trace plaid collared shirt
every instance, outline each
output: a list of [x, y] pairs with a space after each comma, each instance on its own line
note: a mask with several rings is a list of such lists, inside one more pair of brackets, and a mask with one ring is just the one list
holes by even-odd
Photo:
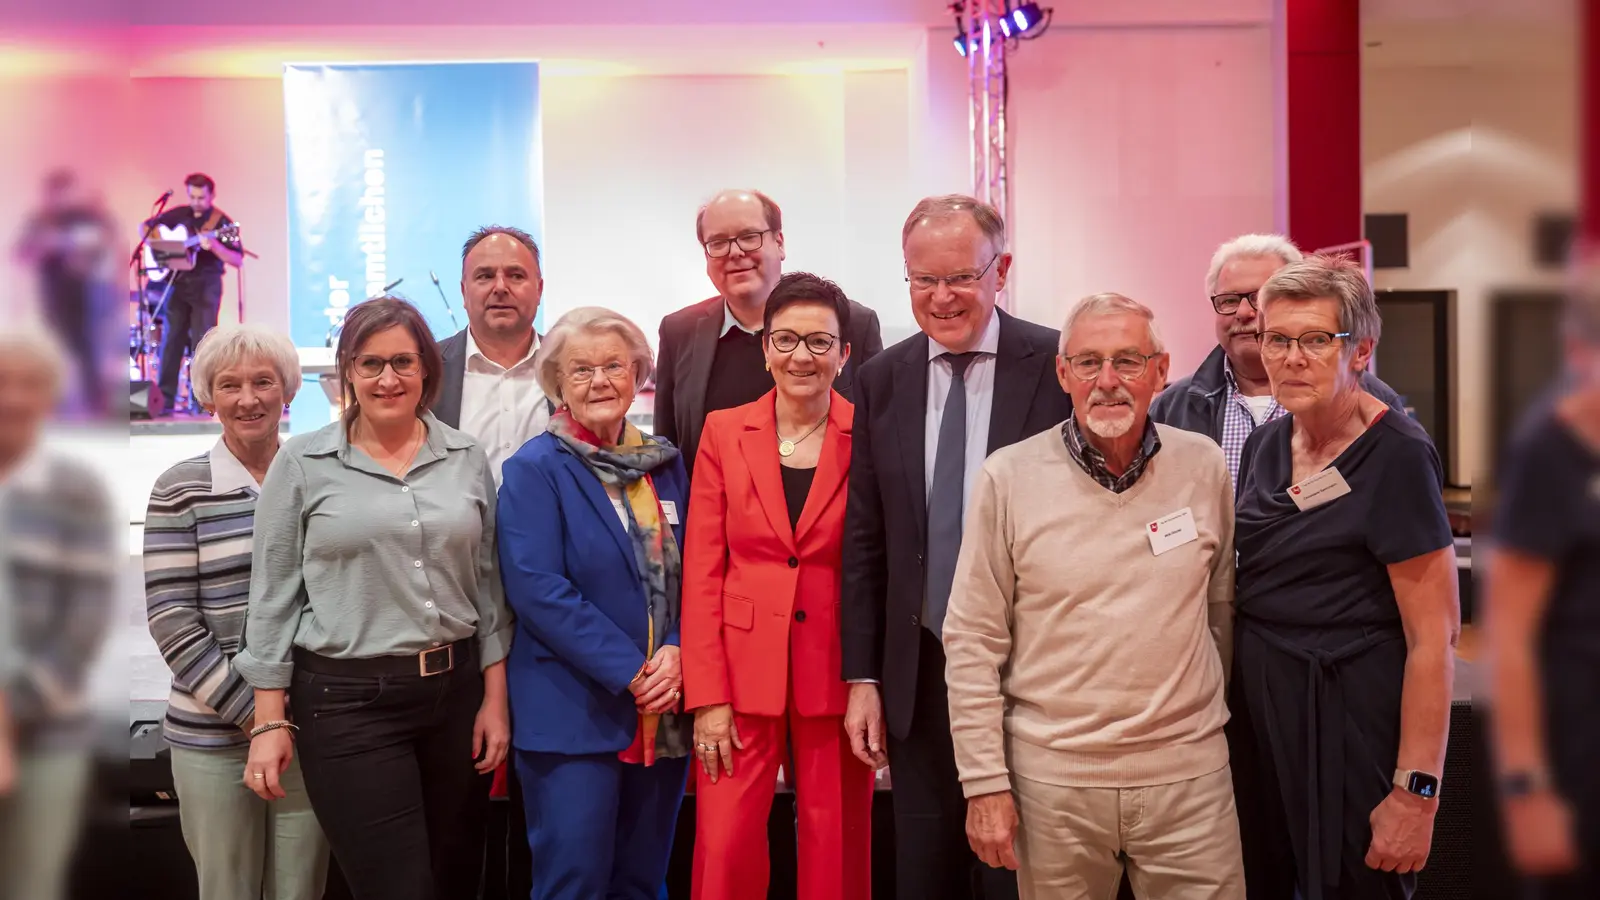
[[[1231, 479], [1236, 491], [1243, 450], [1247, 439], [1257, 426], [1247, 400], [1238, 390], [1230, 362], [1224, 356], [1223, 367], [1226, 389], [1224, 404], [1221, 446], [1224, 452]], [[1283, 416], [1286, 412], [1274, 399], [1270, 404], [1263, 425]]]
[[1069, 453], [1084, 471], [1104, 487], [1115, 493], [1125, 492], [1138, 481], [1150, 460], [1162, 447], [1154, 422], [1147, 418], [1139, 451], [1126, 471], [1119, 476], [1111, 473], [1106, 465], [1104, 456], [1085, 439], [1077, 424], [1075, 416], [1069, 416], [1062, 427], [1062, 436]]

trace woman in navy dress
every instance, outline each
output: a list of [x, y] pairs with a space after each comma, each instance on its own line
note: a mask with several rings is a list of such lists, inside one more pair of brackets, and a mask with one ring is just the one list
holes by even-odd
[[1566, 326], [1569, 383], [1554, 401], [1534, 411], [1515, 439], [1501, 474], [1485, 600], [1489, 654], [1494, 661], [1490, 691], [1496, 771], [1510, 862], [1538, 888], [1538, 897], [1600, 898], [1600, 719], [1595, 716], [1594, 698], [1600, 695], [1600, 291], [1593, 285], [1570, 300]]
[[1454, 546], [1442, 497], [1443, 476], [1436, 450], [1424, 430], [1360, 388], [1382, 326], [1364, 271], [1346, 258], [1315, 256], [1281, 270], [1261, 289], [1261, 352], [1276, 399], [1291, 414], [1255, 430], [1246, 444], [1241, 464], [1236, 527], [1239, 558], [1230, 733], [1249, 894], [1265, 898], [1407, 898], [1428, 855], [1446, 746], [1459, 612]]

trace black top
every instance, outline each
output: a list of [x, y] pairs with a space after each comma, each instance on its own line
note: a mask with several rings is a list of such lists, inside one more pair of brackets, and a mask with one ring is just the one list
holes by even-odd
[[1584, 444], [1551, 408], [1531, 419], [1513, 442], [1501, 473], [1501, 493], [1492, 524], [1493, 539], [1500, 545], [1552, 562], [1557, 569], [1544, 627], [1546, 636], [1592, 631], [1600, 626], [1600, 456]]
[[1302, 513], [1290, 499], [1292, 414], [1257, 428], [1246, 442], [1241, 461], [1236, 522], [1236, 547], [1239, 559], [1235, 602], [1239, 615], [1285, 625], [1399, 625], [1399, 612], [1386, 566], [1444, 548], [1453, 542], [1442, 494], [1443, 469], [1431, 439], [1416, 421], [1388, 409], [1332, 463], [1352, 489], [1349, 494]]
[[816, 468], [794, 468], [780, 465], [780, 469], [783, 485], [787, 509], [792, 528], [797, 528], [801, 516], [814, 479]]
[[738, 407], [759, 399], [774, 387], [774, 380], [767, 370], [760, 334], [752, 335], [736, 327], [718, 339], [706, 392], [706, 413]]
[[[193, 237], [203, 231], [202, 227], [212, 215], [212, 211], [196, 216], [188, 205], [184, 205], [168, 210], [153, 221], [169, 229], [182, 225], [188, 237]], [[183, 278], [196, 279], [202, 276], [208, 279], [220, 280], [226, 266], [215, 254], [197, 248], [194, 268]], [[224, 212], [218, 216], [216, 228], [231, 224], [232, 220]], [[163, 239], [159, 231], [152, 231], [149, 240]], [[238, 241], [229, 241], [228, 245], [237, 249]]]

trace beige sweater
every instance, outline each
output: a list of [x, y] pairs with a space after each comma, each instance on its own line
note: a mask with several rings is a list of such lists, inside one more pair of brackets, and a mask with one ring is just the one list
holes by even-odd
[[[1224, 676], [1231, 637], [1234, 565], [1232, 488], [1223, 454], [1212, 440], [1173, 428], [1158, 426], [1162, 446], [1134, 487], [1118, 495], [1099, 485], [1071, 458], [1057, 427], [989, 456], [973, 489], [944, 629], [951, 724], [958, 766], [966, 797], [1009, 790], [1012, 775], [1065, 787], [1133, 787], [1165, 784], [1209, 774], [1226, 765]], [[1155, 556], [1148, 535], [1151, 523], [1188, 507], [1192, 511], [1199, 539]]]

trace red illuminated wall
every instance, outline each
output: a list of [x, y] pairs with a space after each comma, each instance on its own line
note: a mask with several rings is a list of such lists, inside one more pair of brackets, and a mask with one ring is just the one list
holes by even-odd
[[1285, 0], [1289, 219], [1290, 237], [1307, 250], [1355, 241], [1362, 237], [1361, 135], [1361, 61], [1359, 4], [1353, 0]]

